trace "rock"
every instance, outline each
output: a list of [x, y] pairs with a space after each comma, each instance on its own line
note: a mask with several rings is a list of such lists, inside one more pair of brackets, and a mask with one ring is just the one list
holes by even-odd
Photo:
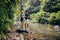
[[18, 29], [15, 31], [18, 33], [28, 33], [26, 30], [22, 30]]

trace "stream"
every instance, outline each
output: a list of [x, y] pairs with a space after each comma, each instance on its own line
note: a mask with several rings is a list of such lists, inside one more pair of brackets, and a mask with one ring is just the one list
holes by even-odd
[[[8, 33], [7, 36], [8, 34], [7, 40], [33, 40], [33, 39], [38, 40], [46, 40], [44, 39], [49, 40], [57, 40], [54, 38], [59, 37], [60, 37], [60, 32], [59, 34], [55, 28], [54, 30], [54, 26], [50, 24], [44, 24], [34, 23], [30, 23], [29, 26], [29, 28], [32, 33], [25, 34], [21, 34], [14, 31], [17, 29], [19, 29], [20, 25], [19, 27], [19, 24], [16, 25], [12, 27], [12, 33]], [[22, 37], [22, 38], [21, 39], [21, 37]], [[26, 38], [27, 38], [28, 39], [26, 39]]]

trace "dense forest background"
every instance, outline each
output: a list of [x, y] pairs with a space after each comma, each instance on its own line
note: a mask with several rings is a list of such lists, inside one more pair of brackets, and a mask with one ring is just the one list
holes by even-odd
[[46, 23], [58, 25], [60, 24], [60, 0], [0, 0], [0, 36], [2, 36], [3, 35], [5, 30], [10, 30], [11, 25], [14, 24], [14, 23], [17, 18], [17, 16], [18, 18], [21, 12], [21, 10], [28, 10], [30, 14], [31, 18], [30, 18], [32, 22], [37, 22], [45, 24]]

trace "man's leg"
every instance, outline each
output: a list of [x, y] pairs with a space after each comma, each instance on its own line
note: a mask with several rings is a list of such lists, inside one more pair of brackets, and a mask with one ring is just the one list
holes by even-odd
[[26, 25], [27, 20], [25, 20], [25, 31], [26, 29], [27, 23]]
[[29, 26], [29, 19], [27, 19], [27, 29]]
[[29, 19], [27, 19], [27, 21], [26, 25], [27, 23], [26, 28], [28, 32], [29, 30]]
[[25, 29], [27, 30], [29, 26], [29, 19], [26, 19], [25, 22]]
[[29, 23], [27, 23], [26, 28], [30, 27], [29, 26]]

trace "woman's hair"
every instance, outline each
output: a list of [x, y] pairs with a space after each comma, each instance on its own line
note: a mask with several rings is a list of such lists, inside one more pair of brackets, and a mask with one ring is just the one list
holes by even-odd
[[23, 12], [24, 11], [21, 11], [21, 15]]

